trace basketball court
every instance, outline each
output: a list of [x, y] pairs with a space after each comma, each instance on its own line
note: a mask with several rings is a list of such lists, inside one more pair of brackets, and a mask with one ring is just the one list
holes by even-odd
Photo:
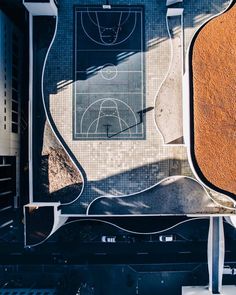
[[74, 37], [75, 55], [74, 59], [75, 65], [74, 101], [73, 110], [73, 136], [75, 140], [140, 140], [145, 139], [145, 119], [143, 115], [145, 108], [144, 85], [144, 50], [143, 46], [144, 42], [143, 35], [143, 6], [113, 6], [109, 9], [105, 9], [100, 6], [77, 6], [75, 9], [75, 24]]

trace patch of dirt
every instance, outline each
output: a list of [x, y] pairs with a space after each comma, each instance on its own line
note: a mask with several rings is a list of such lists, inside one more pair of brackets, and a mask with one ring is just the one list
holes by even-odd
[[41, 165], [41, 173], [40, 177], [42, 178], [43, 190], [45, 201], [55, 202], [60, 201], [61, 203], [65, 203], [73, 201], [79, 194], [81, 190], [82, 184], [82, 180], [81, 175], [55, 137], [50, 128], [47, 122], [45, 125], [44, 138], [44, 143], [42, 152]]
[[78, 175], [78, 171], [77, 170], [71, 161], [68, 156], [62, 148], [51, 148], [49, 149], [48, 160], [48, 169], [49, 189], [49, 193], [52, 193], [57, 191], [63, 188], [67, 187], [71, 185], [80, 184], [82, 181], [80, 175]]
[[236, 98], [236, 3], [228, 11], [212, 20], [201, 30], [194, 43], [192, 60], [193, 74], [194, 106], [194, 140], [196, 160], [202, 172], [209, 182], [222, 189], [235, 194], [236, 192]]

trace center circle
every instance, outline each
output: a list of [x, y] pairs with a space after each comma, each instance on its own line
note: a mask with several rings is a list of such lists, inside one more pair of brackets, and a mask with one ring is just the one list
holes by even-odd
[[107, 80], [111, 80], [113, 79], [117, 76], [118, 70], [117, 72], [117, 67], [114, 65], [110, 63], [108, 63], [104, 65], [100, 71], [103, 78]]

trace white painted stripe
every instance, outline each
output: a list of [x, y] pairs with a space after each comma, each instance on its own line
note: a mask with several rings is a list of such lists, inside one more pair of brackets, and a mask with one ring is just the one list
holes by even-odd
[[13, 192], [11, 191], [8, 191], [0, 193], [0, 197], [1, 196], [7, 195]]
[[10, 177], [6, 177], [8, 178], [0, 178], [0, 181], [7, 181], [13, 179]]
[[3, 228], [13, 223], [13, 220], [11, 220], [5, 223], [0, 225], [0, 228]]
[[6, 206], [8, 207], [1, 208], [0, 211], [1, 212], [8, 210], [12, 208], [12, 206]]

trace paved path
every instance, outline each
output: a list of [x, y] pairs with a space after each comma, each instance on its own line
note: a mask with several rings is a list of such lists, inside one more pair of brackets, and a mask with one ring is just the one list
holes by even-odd
[[144, 192], [125, 197], [101, 197], [93, 201], [88, 209], [88, 214], [95, 215], [149, 215], [158, 213], [161, 214], [191, 214], [198, 213], [202, 214], [207, 213], [219, 213], [219, 208], [212, 206], [212, 202], [209, 198], [204, 188], [199, 185], [199, 183], [192, 179], [181, 176], [173, 176], [164, 180], [157, 185]]

